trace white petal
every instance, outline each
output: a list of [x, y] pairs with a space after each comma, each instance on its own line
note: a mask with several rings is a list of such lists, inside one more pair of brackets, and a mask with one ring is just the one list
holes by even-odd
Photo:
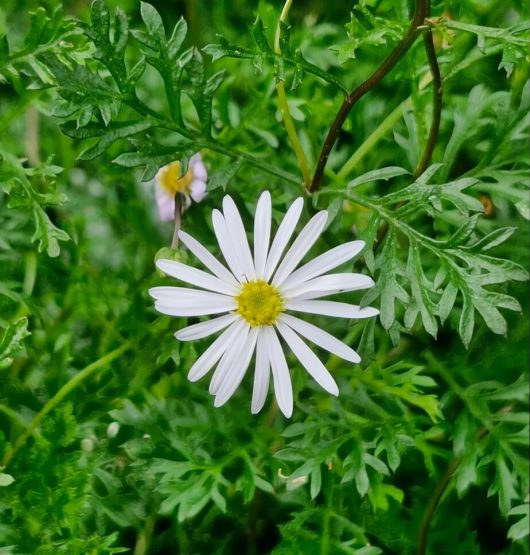
[[183, 194], [184, 198], [184, 209], [187, 210], [191, 205], [192, 200], [189, 194]]
[[286, 247], [299, 220], [303, 206], [303, 199], [300, 197], [295, 200], [288, 210], [281, 223], [277, 231], [267, 258], [264, 275], [264, 279], [268, 281], [272, 275], [279, 261], [282, 254]]
[[238, 256], [240, 265], [243, 271], [249, 280], [255, 278], [255, 271], [254, 262], [251, 253], [244, 226], [239, 212], [232, 198], [228, 195], [223, 198], [223, 212], [228, 232], [232, 240], [237, 257]]
[[193, 382], [198, 380], [204, 376], [222, 356], [225, 352], [225, 351], [233, 346], [232, 340], [234, 336], [241, 328], [242, 323], [244, 322], [242, 318], [240, 318], [221, 334], [196, 361], [191, 368], [188, 374], [188, 379]]
[[364, 248], [365, 242], [357, 240], [340, 245], [326, 252], [312, 260], [295, 271], [287, 278], [283, 284], [284, 288], [288, 288], [295, 285], [321, 275], [332, 269], [333, 269], [349, 260], [358, 254]]
[[256, 414], [262, 409], [265, 402], [269, 387], [270, 373], [270, 362], [263, 334], [258, 334], [256, 349], [256, 358], [251, 409], [252, 414]]
[[190, 158], [189, 163], [189, 167], [190, 167], [194, 177], [195, 178], [202, 181], [206, 181], [207, 177], [207, 171], [203, 162], [201, 156], [198, 152]]
[[150, 289], [149, 292], [156, 300], [155, 305], [155, 309], [164, 314], [174, 316], [196, 316], [214, 314], [224, 312], [228, 312], [237, 308], [237, 302], [231, 297], [205, 291], [175, 287], [156, 287]]
[[162, 314], [180, 317], [205, 316], [228, 312], [235, 309], [234, 305], [229, 304], [223, 305], [202, 305], [176, 306], [159, 301], [155, 302], [155, 309]]
[[322, 232], [326, 224], [328, 217], [328, 212], [324, 210], [316, 214], [306, 225], [302, 230], [296, 239], [280, 264], [273, 278], [272, 283], [277, 286], [281, 285], [285, 280], [298, 265], [303, 258], [316, 241]]
[[181, 305], [186, 306], [195, 304], [206, 304], [210, 303], [214, 305], [231, 301], [235, 305], [236, 304], [232, 296], [225, 295], [213, 292], [181, 287], [165, 286], [157, 286], [149, 289], [149, 294], [156, 300], [165, 303], [174, 303], [176, 307]]
[[315, 300], [304, 300], [300, 301], [289, 301], [285, 303], [286, 308], [290, 310], [329, 316], [348, 318], [365, 318], [374, 316], [380, 313], [378, 310], [372, 307], [361, 308], [360, 306], [340, 302]]
[[286, 360], [279, 340], [272, 326], [264, 326], [262, 329], [265, 339], [272, 370], [275, 395], [280, 409], [284, 415], [288, 418], [292, 415], [293, 407], [293, 393], [291, 380]]
[[157, 181], [155, 188], [155, 195], [158, 209], [159, 213], [159, 217], [161, 221], [170, 221], [174, 220], [175, 210], [175, 202], [174, 197], [167, 193], [167, 192]]
[[356, 352], [344, 343], [333, 336], [324, 330], [314, 325], [288, 314], [282, 314], [279, 319], [301, 335], [318, 346], [343, 359], [355, 363], [360, 362], [361, 358]]
[[195, 239], [187, 233], [183, 231], [179, 231], [179, 237], [182, 242], [211, 272], [222, 280], [226, 282], [237, 286], [238, 284], [233, 275], [203, 246]]
[[250, 331], [244, 343], [243, 348], [231, 370], [221, 384], [216, 394], [214, 406], [219, 407], [228, 401], [240, 384], [247, 370], [255, 348], [258, 335], [260, 330], [254, 326]]
[[156, 260], [156, 266], [165, 273], [177, 279], [199, 287], [231, 296], [237, 295], [238, 287], [232, 283], [228, 283], [208, 273], [177, 261], [168, 260], [164, 259]]
[[269, 192], [265, 190], [259, 198], [255, 214], [254, 227], [254, 259], [256, 274], [257, 278], [263, 278], [268, 250], [270, 241], [271, 219], [271, 198]]
[[331, 394], [337, 396], [339, 393], [338, 387], [334, 379], [327, 369], [319, 359], [290, 327], [278, 320], [276, 326], [279, 331], [294, 354], [298, 359], [302, 365], [318, 384], [324, 389]]
[[235, 243], [229, 234], [225, 219], [219, 210], [216, 209], [212, 211], [212, 221], [216, 237], [223, 255], [230, 269], [238, 281], [244, 281], [245, 273], [240, 263], [239, 256], [237, 252], [239, 245]]
[[231, 339], [231, 348], [225, 354], [219, 363], [210, 382], [209, 392], [215, 396], [222, 385], [224, 381], [230, 374], [234, 370], [234, 366], [241, 360], [241, 355], [250, 331], [250, 326], [245, 320], [241, 319], [243, 321], [238, 324], [238, 329], [234, 336]]
[[343, 292], [360, 290], [372, 287], [375, 283], [370, 277], [362, 274], [348, 273], [341, 273], [337, 274], [330, 274], [318, 277], [300, 284], [291, 285], [290, 288], [280, 287], [280, 292], [283, 298], [293, 300], [306, 300]]
[[204, 338], [225, 328], [239, 317], [237, 314], [231, 313], [217, 318], [189, 326], [180, 330], [175, 333], [175, 337], [179, 340], [183, 341], [196, 340]]
[[192, 181], [189, 187], [190, 195], [194, 202], [200, 202], [207, 196], [207, 192], [206, 183], [202, 180], [196, 179]]

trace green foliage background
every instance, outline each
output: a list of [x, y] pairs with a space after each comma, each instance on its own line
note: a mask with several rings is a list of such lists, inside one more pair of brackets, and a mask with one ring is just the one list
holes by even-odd
[[306, 202], [305, 219], [317, 208], [328, 208], [334, 217], [314, 253], [359, 236], [368, 244], [354, 268], [374, 276], [377, 284], [361, 301], [381, 308], [380, 319], [358, 323], [313, 319], [361, 351], [363, 365], [351, 365], [332, 357], [325, 362], [341, 386], [339, 399], [329, 398], [289, 357], [295, 389], [295, 415], [287, 422], [270, 399], [261, 415], [251, 416], [249, 379], [225, 407], [215, 410], [204, 383], [189, 384], [185, 373], [206, 345], [178, 343], [171, 334], [187, 322], [156, 315], [146, 290], [165, 279], [154, 270], [154, 257], [171, 239], [172, 227], [157, 220], [152, 179], [159, 166], [201, 150], [209, 170], [209, 197], [186, 212], [182, 226], [214, 251], [209, 215], [229, 191], [249, 224], [261, 190], [271, 190], [276, 224], [294, 198], [304, 194], [302, 180], [280, 116], [274, 83], [285, 81], [290, 110], [312, 168], [344, 94], [369, 76], [406, 31], [413, 6], [408, 1], [295, 2], [282, 32], [281, 55], [273, 54], [273, 39], [281, 4], [238, 0], [141, 3], [132, 0], [61, 3], [5, 0], [0, 9], [0, 446], [0, 554], [214, 553], [335, 554], [528, 554], [528, 413], [529, 101], [529, 20], [525, 1], [433, 1], [431, 20], [444, 85], [441, 124], [430, 167], [420, 176], [413, 176], [427, 144], [433, 102], [427, 62], [420, 39], [382, 82], [355, 106], [330, 157], [322, 188]]

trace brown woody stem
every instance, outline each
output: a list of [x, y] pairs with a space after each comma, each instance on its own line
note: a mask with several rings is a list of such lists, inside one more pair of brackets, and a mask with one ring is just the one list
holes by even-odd
[[431, 30], [429, 28], [423, 36], [425, 49], [433, 82], [433, 96], [432, 119], [431, 126], [427, 143], [421, 160], [415, 172], [415, 178], [419, 177], [429, 166], [438, 136], [439, 131], [443, 96], [441, 75], [436, 54]]
[[350, 93], [346, 97], [341, 106], [329, 131], [321, 151], [317, 165], [309, 191], [314, 192], [320, 188], [325, 167], [331, 151], [338, 137], [340, 131], [348, 115], [356, 102], [377, 85], [391, 70], [397, 63], [403, 55], [407, 52], [421, 32], [421, 27], [428, 14], [429, 8], [429, 4], [428, 0], [417, 0], [412, 21], [406, 34], [390, 54], [373, 74]]

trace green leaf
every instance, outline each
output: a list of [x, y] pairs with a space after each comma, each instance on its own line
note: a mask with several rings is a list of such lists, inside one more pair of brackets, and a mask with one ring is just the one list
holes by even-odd
[[512, 541], [519, 541], [530, 535], [530, 504], [528, 503], [527, 503], [513, 507], [508, 514], [509, 516], [522, 515], [522, 517], [514, 524], [509, 528], [507, 535]]
[[375, 16], [370, 8], [362, 3], [356, 3], [351, 11], [351, 21], [345, 25], [349, 40], [347, 43], [339, 45], [337, 49], [339, 63], [344, 63], [350, 59], [355, 59], [357, 50], [370, 46], [390, 46], [400, 40], [404, 33], [404, 27], [403, 22]]
[[354, 179], [347, 184], [347, 187], [350, 189], [356, 187], [360, 185], [374, 182], [379, 180], [383, 180], [387, 181], [395, 177], [403, 175], [410, 174], [408, 170], [398, 167], [386, 167], [380, 169], [368, 172]]
[[99, 156], [108, 149], [111, 144], [117, 140], [128, 137], [141, 132], [145, 131], [151, 127], [150, 122], [145, 120], [137, 120], [139, 121], [127, 122], [119, 122], [109, 126], [108, 130], [101, 135], [101, 137], [95, 145], [84, 150], [79, 154], [78, 158], [82, 160], [91, 160]]
[[422, 268], [419, 252], [419, 245], [410, 243], [407, 267], [407, 275], [410, 281], [412, 295], [419, 307], [420, 312], [424, 328], [429, 334], [436, 338], [438, 326], [435, 316], [435, 306], [430, 296], [430, 292], [432, 288], [430, 283], [428, 283]]
[[157, 44], [161, 45], [165, 43], [166, 39], [164, 25], [161, 17], [154, 6], [145, 2], [140, 2], [141, 17], [145, 24], [148, 32]]
[[453, 309], [459, 290], [457, 286], [454, 281], [449, 281], [443, 292], [438, 305], [438, 313], [441, 323], [443, 324]]
[[23, 317], [7, 327], [0, 341], [0, 370], [7, 368], [12, 364], [15, 353], [21, 349], [24, 338], [30, 335], [30, 333], [27, 328], [28, 326], [28, 321], [26, 317]]
[[403, 276], [405, 272], [398, 258], [397, 243], [397, 238], [393, 232], [389, 232], [382, 251], [377, 262], [380, 272], [375, 286], [363, 297], [363, 305], [369, 305], [380, 295], [380, 320], [383, 327], [387, 330], [391, 328], [395, 320], [395, 307], [396, 299], [400, 300], [403, 304], [409, 303], [409, 295], [398, 281], [399, 276]]
[[15, 481], [14, 477], [9, 474], [4, 473], [0, 473], [0, 487], [6, 487], [10, 485]]
[[472, 339], [475, 321], [474, 318], [474, 308], [469, 294], [467, 291], [463, 293], [463, 305], [459, 323], [459, 334], [465, 347], [468, 347]]
[[211, 174], [207, 182], [207, 187], [208, 191], [212, 191], [216, 189], [221, 188], [226, 191], [228, 184], [242, 166], [244, 161], [241, 157], [232, 162], [222, 166]]
[[517, 493], [515, 489], [515, 477], [510, 471], [501, 453], [498, 453], [494, 460], [496, 471], [494, 480], [488, 491], [488, 495], [497, 494], [499, 499], [499, 507], [502, 514], [507, 515], [511, 508], [512, 500], [517, 498]]

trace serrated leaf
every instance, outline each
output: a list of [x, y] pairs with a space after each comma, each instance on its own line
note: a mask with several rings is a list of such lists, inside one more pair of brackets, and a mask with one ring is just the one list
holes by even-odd
[[488, 491], [488, 495], [498, 494], [499, 506], [502, 515], [507, 515], [511, 508], [512, 500], [517, 498], [517, 493], [515, 489], [515, 478], [510, 471], [505, 461], [500, 453], [498, 453], [494, 460], [496, 471], [494, 480]]
[[475, 230], [478, 222], [478, 220], [481, 216], [481, 214], [476, 214], [465, 220], [465, 221], [446, 243], [445, 247], [457, 247], [463, 244], [468, 238]]
[[418, 246], [414, 244], [410, 244], [409, 251], [407, 269], [407, 275], [410, 280], [412, 294], [415, 299], [418, 306], [424, 328], [432, 336], [436, 338], [438, 326], [434, 313], [434, 305], [430, 297], [429, 292], [431, 288], [425, 277], [421, 263]]
[[507, 240], [516, 230], [517, 228], [509, 227], [497, 229], [489, 233], [481, 239], [469, 247], [471, 249], [475, 252], [489, 250], [501, 244]]
[[468, 347], [472, 338], [474, 327], [474, 310], [472, 302], [468, 293], [466, 291], [463, 295], [463, 305], [459, 323], [459, 334], [465, 347]]
[[177, 22], [174, 28], [171, 36], [167, 43], [167, 47], [169, 59], [175, 60], [184, 42], [187, 32], [187, 23], [182, 16]]
[[209, 177], [207, 183], [207, 187], [208, 191], [212, 191], [218, 188], [222, 188], [225, 192], [230, 181], [241, 167], [244, 161], [241, 157], [232, 162], [221, 167], [212, 173]]
[[520, 519], [509, 528], [507, 535], [512, 541], [519, 541], [530, 535], [530, 503], [524, 503], [526, 504], [519, 505], [511, 509], [508, 514], [509, 516], [522, 515]]
[[28, 326], [28, 319], [23, 317], [7, 327], [0, 341], [0, 369], [4, 369], [8, 367], [12, 364], [14, 354], [21, 349], [24, 338], [30, 335], [30, 333], [27, 328]]
[[449, 281], [443, 292], [438, 305], [438, 314], [442, 325], [448, 317], [452, 310], [454, 306], [458, 293], [458, 288], [453, 281]]
[[272, 54], [272, 50], [265, 35], [265, 30], [263, 22], [261, 18], [257, 17], [252, 27], [252, 34], [255, 41], [258, 47], [262, 53], [268, 54]]
[[148, 120], [139, 120], [132, 122], [120, 122], [115, 124], [104, 133], [96, 144], [83, 151], [79, 154], [78, 158], [84, 160], [91, 160], [105, 152], [112, 143], [119, 139], [125, 138], [147, 130], [152, 126]]
[[165, 43], [166, 39], [164, 25], [161, 16], [153, 5], [145, 2], [140, 2], [140, 8], [141, 16], [146, 26], [148, 32], [155, 41], [156, 43], [161, 44]]
[[354, 179], [347, 184], [347, 187], [350, 189], [356, 187], [360, 185], [374, 182], [379, 180], [383, 180], [387, 181], [395, 177], [403, 175], [410, 174], [409, 170], [399, 167], [393, 167], [391, 166], [368, 172]]

